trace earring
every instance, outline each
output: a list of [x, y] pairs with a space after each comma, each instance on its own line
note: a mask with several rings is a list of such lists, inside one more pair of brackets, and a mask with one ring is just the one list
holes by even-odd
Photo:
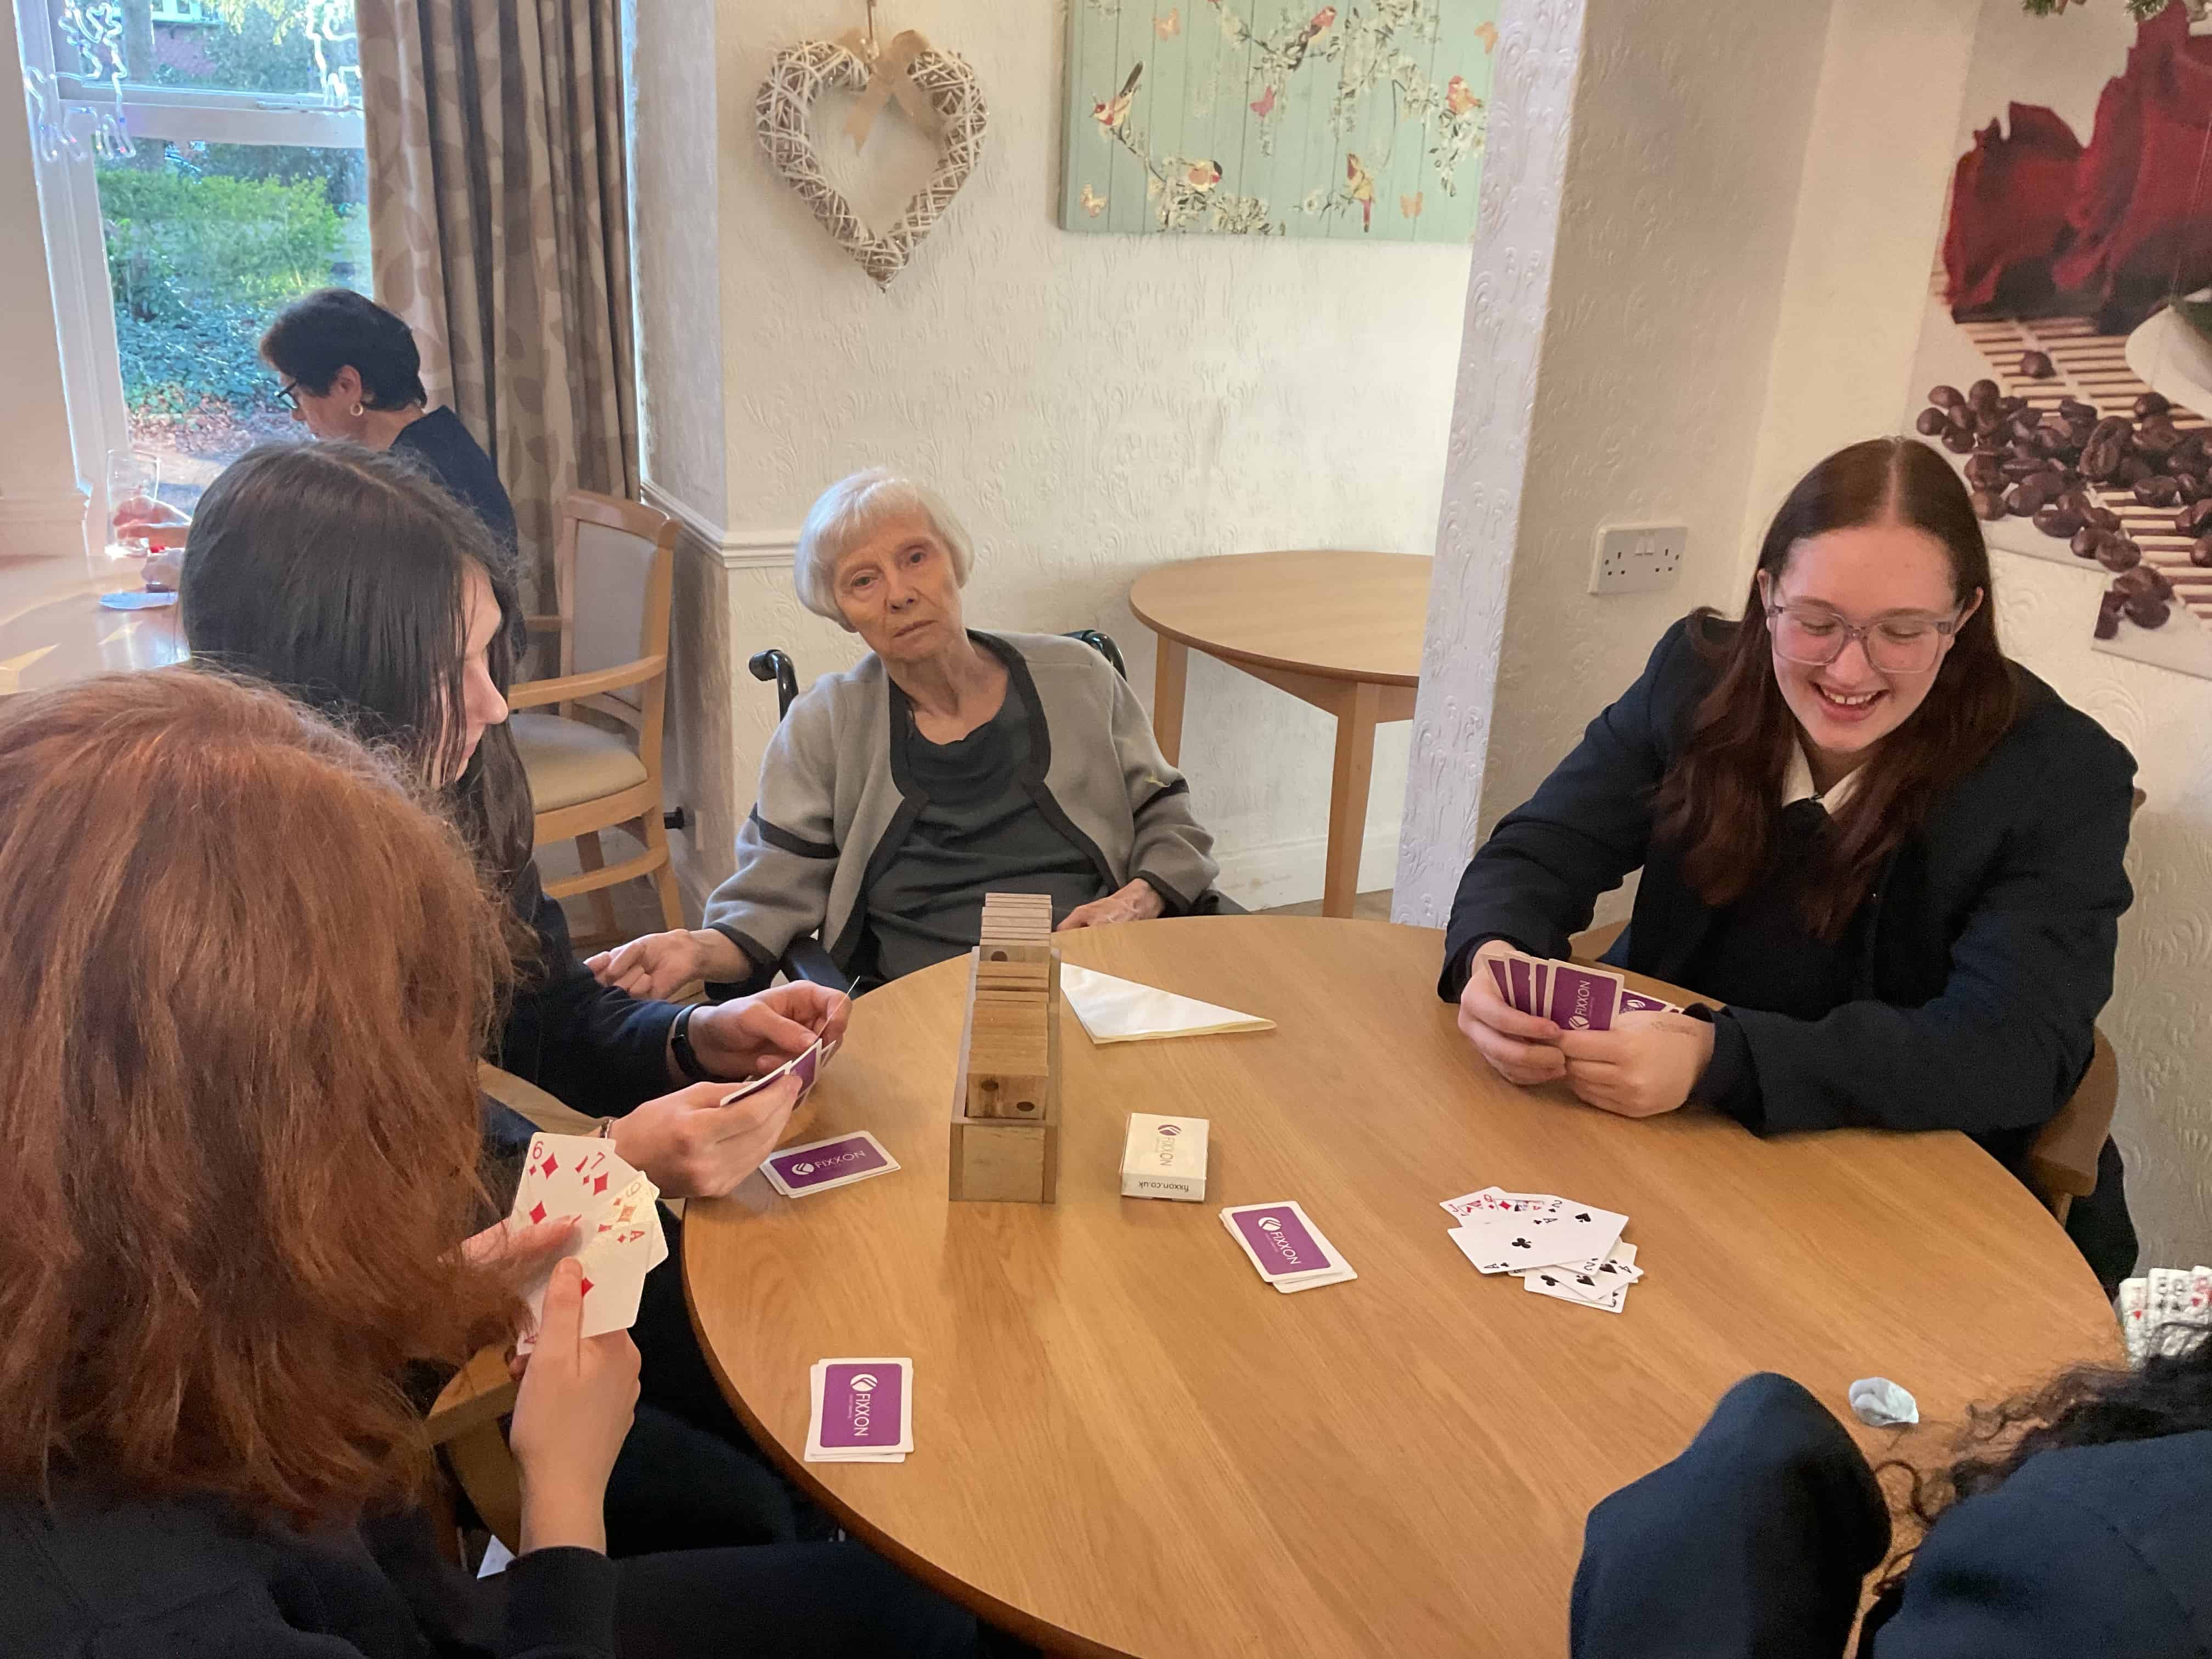
[[362, 404], [357, 401], [351, 407], [349, 412], [351, 416], [357, 418], [363, 415], [364, 410]]

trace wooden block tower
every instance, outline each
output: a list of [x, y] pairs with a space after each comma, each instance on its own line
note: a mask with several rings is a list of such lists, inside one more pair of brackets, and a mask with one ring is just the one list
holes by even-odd
[[1053, 945], [1050, 898], [1043, 896], [989, 894], [984, 902], [979, 946], [973, 955], [951, 1124], [950, 1197], [954, 1200], [1053, 1203], [1056, 1187], [1060, 1103], [1060, 957]]

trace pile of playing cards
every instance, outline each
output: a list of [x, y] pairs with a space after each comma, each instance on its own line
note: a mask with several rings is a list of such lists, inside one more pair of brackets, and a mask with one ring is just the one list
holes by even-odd
[[784, 1196], [793, 1198], [845, 1185], [896, 1170], [901, 1167], [871, 1133], [862, 1131], [780, 1150], [762, 1165], [762, 1170], [774, 1188]]
[[820, 1462], [902, 1462], [912, 1449], [912, 1360], [906, 1358], [823, 1359], [810, 1367], [811, 1416], [804, 1461]]
[[[532, 1137], [509, 1219], [521, 1226], [573, 1214], [580, 1218], [563, 1255], [578, 1257], [583, 1268], [582, 1335], [589, 1337], [629, 1328], [636, 1318], [645, 1275], [669, 1255], [658, 1211], [659, 1190], [647, 1177], [626, 1163], [605, 1138], [540, 1133]], [[526, 1291], [531, 1322], [516, 1343], [519, 1353], [529, 1353], [534, 1348], [552, 1261]]]
[[1218, 1212], [1224, 1227], [1243, 1249], [1263, 1280], [1286, 1294], [1356, 1279], [1358, 1274], [1295, 1201], [1227, 1206]]
[[1621, 1240], [1626, 1216], [1549, 1194], [1510, 1193], [1493, 1187], [1441, 1202], [1458, 1224], [1448, 1236], [1480, 1273], [1522, 1278], [1527, 1291], [1615, 1313], [1621, 1312], [1629, 1289], [1644, 1273], [1635, 1264], [1637, 1247]]
[[1679, 1006], [1627, 988], [1622, 975], [1614, 970], [1562, 961], [1531, 957], [1517, 952], [1482, 957], [1503, 999], [1520, 1012], [1548, 1018], [1565, 1030], [1609, 1030], [1616, 1014], [1637, 1012], [1680, 1012]]
[[2124, 1337], [2130, 1363], [2139, 1365], [2150, 1352], [2179, 1353], [2197, 1340], [2212, 1321], [2212, 1268], [2199, 1265], [2191, 1269], [2153, 1268], [2146, 1277], [2127, 1279], [2119, 1286], [2118, 1303]]

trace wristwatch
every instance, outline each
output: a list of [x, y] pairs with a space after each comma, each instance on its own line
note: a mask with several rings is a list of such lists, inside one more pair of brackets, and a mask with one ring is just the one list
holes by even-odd
[[679, 1070], [694, 1084], [718, 1080], [700, 1062], [688, 1036], [688, 1026], [694, 1015], [699, 1012], [700, 1004], [687, 1004], [679, 1010], [671, 1029], [671, 1052]]

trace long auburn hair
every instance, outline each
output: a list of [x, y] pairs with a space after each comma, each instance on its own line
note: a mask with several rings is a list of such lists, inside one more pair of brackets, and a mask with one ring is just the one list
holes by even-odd
[[1741, 617], [1731, 630], [1708, 608], [1692, 617], [1691, 639], [1717, 667], [1717, 679], [1694, 710], [1689, 738], [1655, 795], [1655, 837], [1678, 848], [1688, 884], [1714, 908], [1736, 901], [1761, 877], [1775, 840], [1790, 754], [1800, 734], [1772, 669], [1771, 635], [1758, 577], [1778, 584], [1801, 542], [1838, 530], [1890, 521], [1920, 530], [1941, 544], [1948, 557], [1954, 604], [1963, 605], [1979, 590], [1983, 601], [1957, 632], [1923, 702], [1876, 746], [1809, 868], [1796, 873], [1803, 920], [1820, 938], [1838, 939], [1887, 859], [1923, 823], [1936, 796], [1983, 760], [2014, 720], [2019, 698], [2012, 669], [1998, 643], [1990, 564], [1982, 532], [1963, 483], [1940, 455], [1916, 440], [1892, 437], [1863, 441], [1830, 455], [1800, 479], [1769, 525]]
[[59, 1474], [118, 1495], [216, 1494], [256, 1515], [306, 1522], [410, 1486], [423, 1460], [419, 1416], [399, 1385], [411, 1361], [459, 1362], [511, 1302], [457, 1249], [482, 1205], [476, 1060], [506, 958], [496, 912], [454, 830], [416, 804], [400, 771], [273, 690], [182, 668], [86, 682], [0, 705], [0, 929], [19, 968], [0, 981], [0, 1168], [9, 1194], [0, 1222], [0, 1493], [43, 1496]]
[[[475, 515], [407, 460], [351, 444], [304, 442], [258, 447], [226, 470], [203, 495], [189, 532], [179, 584], [183, 629], [195, 659], [268, 681], [374, 741], [398, 748], [420, 781], [449, 776], [460, 732], [442, 711], [461, 707], [467, 585], [472, 572], [483, 576], [508, 621], [519, 609], [509, 555]], [[504, 725], [486, 728], [475, 754], [446, 793], [447, 807], [503, 891], [530, 860], [533, 836], [528, 783], [512, 735]], [[503, 626], [489, 649], [489, 672], [503, 695], [514, 670], [508, 629]]]

